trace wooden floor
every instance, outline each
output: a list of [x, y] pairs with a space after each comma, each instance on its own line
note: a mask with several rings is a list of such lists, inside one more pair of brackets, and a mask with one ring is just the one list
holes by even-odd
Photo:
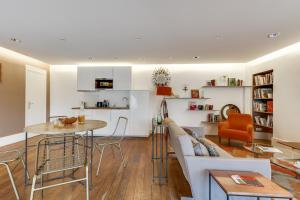
[[[98, 152], [94, 154], [93, 177], [93, 188], [91, 191], [91, 199], [100, 200], [108, 199], [115, 200], [167, 200], [179, 199], [183, 196], [191, 196], [191, 192], [188, 183], [184, 177], [180, 166], [175, 156], [171, 157], [169, 161], [169, 178], [167, 184], [161, 185], [152, 182], [151, 142], [151, 138], [128, 138], [123, 141], [122, 145], [125, 155], [125, 161], [128, 165], [124, 168], [121, 164], [118, 152], [108, 148], [105, 151], [102, 162], [100, 174], [97, 178], [95, 173], [99, 156]], [[85, 199], [85, 191], [83, 185], [76, 183], [55, 188], [44, 191], [44, 200], [61, 200], [59, 199], [70, 200]], [[14, 199], [14, 194], [6, 171], [0, 167], [0, 199], [7, 200]], [[23, 181], [23, 169], [20, 164], [13, 173], [20, 194], [22, 199], [29, 199], [29, 195], [31, 190], [30, 186], [24, 188]], [[225, 140], [220, 146], [228, 152], [237, 157], [252, 157], [251, 153], [246, 151], [237, 143], [233, 143], [233, 147], [227, 145]], [[35, 158], [35, 149], [29, 150], [29, 162], [31, 175], [33, 173], [33, 169]], [[23, 148], [23, 142], [0, 148], [0, 150], [19, 148]], [[216, 143], [219, 143], [216, 137], [207, 137]], [[31, 138], [30, 143], [35, 144], [38, 138]], [[34, 199], [42, 199], [39, 191]], [[78, 171], [75, 175], [79, 177], [83, 172]]]
[[[117, 151], [113, 152], [111, 148], [106, 149], [103, 157], [100, 171], [100, 175], [96, 178], [96, 171], [99, 154], [97, 153], [94, 154], [93, 175], [93, 188], [91, 192], [91, 199], [100, 200], [104, 199], [119, 200], [125, 199], [128, 200], [141, 200], [180, 199], [181, 196], [191, 196], [190, 189], [188, 183], [184, 177], [178, 161], [175, 157], [171, 157], [169, 161], [170, 168], [169, 173], [170, 177], [166, 185], [161, 185], [152, 182], [151, 142], [150, 138], [130, 138], [124, 140], [122, 144], [127, 164], [125, 168], [121, 164], [120, 157]], [[62, 199], [66, 200], [85, 199], [85, 192], [84, 188], [81, 184], [76, 183], [45, 190], [43, 200], [58, 200]], [[14, 194], [6, 172], [3, 167], [0, 170], [0, 199], [14, 199]], [[30, 186], [24, 188], [23, 181], [23, 169], [20, 164], [13, 173], [18, 190], [22, 199], [29, 199], [31, 188]], [[29, 150], [29, 162], [31, 175], [33, 173], [33, 169], [35, 157], [35, 149]], [[18, 143], [0, 149], [0, 150], [16, 148], [22, 148], [24, 143]], [[38, 191], [34, 199], [41, 199], [41, 195]], [[37, 139], [35, 138], [30, 140], [31, 143], [35, 143]], [[83, 172], [77, 172], [75, 176], [80, 176]]]

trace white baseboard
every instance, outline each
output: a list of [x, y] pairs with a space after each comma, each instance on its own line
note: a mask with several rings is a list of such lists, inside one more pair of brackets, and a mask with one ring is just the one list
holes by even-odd
[[[21, 141], [24, 141], [25, 139], [25, 133], [23, 132], [24, 133], [19, 133], [7, 136], [1, 137], [0, 138], [0, 147], [11, 144]], [[28, 135], [28, 138], [35, 136], [36, 135]]]
[[[12, 144], [17, 142], [24, 141], [25, 139], [25, 133], [23, 132], [24, 133], [19, 133], [7, 136], [1, 137], [0, 138], [0, 147]], [[126, 135], [126, 137], [136, 137], [145, 138], [150, 136], [148, 135], [141, 135], [135, 134], [137, 135]], [[32, 134], [31, 134], [27, 136], [29, 137], [28, 138], [36, 136]], [[95, 134], [94, 136], [100, 136]]]

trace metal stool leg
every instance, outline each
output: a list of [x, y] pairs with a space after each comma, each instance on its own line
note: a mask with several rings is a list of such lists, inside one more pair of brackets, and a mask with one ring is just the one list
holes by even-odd
[[30, 199], [31, 200], [33, 200], [35, 190], [35, 186], [37, 177], [38, 176], [34, 175], [33, 179], [31, 192]]
[[8, 165], [9, 164], [4, 163], [0, 163], [5, 166], [9, 176], [11, 183], [13, 187], [14, 192], [17, 200], [21, 199], [20, 198], [15, 184], [11, 171]]
[[104, 145], [101, 149], [100, 145], [98, 148], [100, 152], [100, 157], [97, 169], [96, 175], [98, 176], [99, 174], [100, 167], [103, 155], [105, 147]]
[[90, 197], [89, 192], [89, 173], [88, 168], [89, 168], [87, 164], [86, 169], [86, 199], [89, 200], [89, 195]]

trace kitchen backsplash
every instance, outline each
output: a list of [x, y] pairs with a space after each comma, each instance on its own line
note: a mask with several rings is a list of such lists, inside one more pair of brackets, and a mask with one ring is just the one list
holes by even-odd
[[129, 92], [130, 91], [118, 91], [102, 90], [104, 91], [90, 92], [84, 92], [80, 99], [78, 99], [78, 105], [70, 105], [74, 107], [79, 106], [80, 106], [81, 101], [87, 102], [86, 103], [87, 107], [93, 107], [98, 102], [96, 101], [101, 101], [108, 100], [110, 104], [110, 106], [114, 106], [114, 105], [118, 107], [126, 107], [127, 103], [130, 101], [127, 102], [122, 99], [125, 97], [127, 97], [129, 101]]

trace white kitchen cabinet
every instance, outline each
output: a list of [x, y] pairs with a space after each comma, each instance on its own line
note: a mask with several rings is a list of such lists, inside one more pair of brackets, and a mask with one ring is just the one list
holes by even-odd
[[107, 126], [103, 128], [95, 130], [94, 131], [94, 135], [97, 136], [107, 136], [112, 134], [111, 125], [111, 110], [99, 109], [94, 109], [93, 112], [93, 119], [96, 120], [101, 120], [107, 122]]
[[130, 94], [130, 136], [144, 137], [149, 135], [149, 132], [151, 128], [151, 120], [149, 107], [150, 103], [150, 91], [131, 91]]
[[131, 84], [132, 78], [131, 67], [113, 67], [113, 79], [114, 83], [113, 88], [115, 90], [131, 90]]
[[113, 79], [113, 67], [94, 67], [93, 72], [94, 70], [94, 79], [100, 78], [100, 79], [104, 78], [102, 79]]
[[[111, 126], [112, 132], [113, 132], [117, 124], [118, 119], [120, 116], [125, 117], [129, 120], [128, 121], [127, 127], [125, 132], [125, 136], [128, 135], [130, 135], [130, 111], [128, 110], [112, 110], [111, 113]], [[117, 134], [120, 134], [120, 132], [117, 132]], [[121, 131], [123, 131], [122, 129]]]
[[91, 91], [95, 90], [95, 76], [93, 67], [78, 67], [77, 70], [77, 90], [80, 91]]
[[111, 67], [78, 67], [77, 70], [77, 90], [80, 91], [94, 91], [95, 89], [95, 79], [99, 78], [112, 79], [113, 79], [113, 68]]

